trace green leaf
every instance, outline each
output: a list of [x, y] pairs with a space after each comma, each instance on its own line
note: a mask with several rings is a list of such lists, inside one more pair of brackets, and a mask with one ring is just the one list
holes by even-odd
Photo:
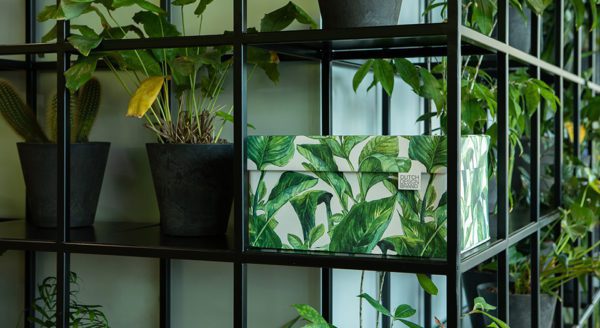
[[427, 293], [434, 296], [438, 294], [438, 289], [437, 287], [431, 279], [427, 275], [423, 274], [417, 274], [417, 278], [420, 285]]
[[404, 319], [399, 319], [399, 321], [403, 323], [405, 325], [410, 328], [422, 328], [422, 327], [414, 323]]
[[56, 39], [57, 37], [57, 25], [54, 25], [47, 33], [42, 36], [41, 41], [42, 42], [44, 43], [49, 42]]
[[302, 317], [298, 316], [297, 317], [284, 324], [281, 328], [292, 328], [301, 318]]
[[302, 173], [288, 171], [282, 174], [276, 186], [272, 190], [269, 196], [266, 206], [267, 219], [269, 219], [284, 205], [294, 197], [299, 194], [316, 185], [318, 181], [318, 179]]
[[574, 0], [570, 1], [572, 2], [575, 12], [574, 13], [575, 15], [576, 27], [579, 28], [584, 25], [586, 11], [585, 6], [583, 2], [583, 0]]
[[377, 136], [370, 139], [364, 147], [359, 157], [359, 163], [361, 163], [366, 159], [373, 155], [378, 154], [387, 156], [392, 157], [397, 157], [399, 152], [399, 142], [397, 137], [391, 136]]
[[88, 11], [91, 5], [91, 1], [87, 2], [81, 2], [70, 0], [61, 0], [60, 7], [64, 15], [64, 19], [69, 20], [78, 17], [84, 13]]
[[428, 173], [434, 173], [437, 168], [447, 166], [447, 146], [446, 137], [440, 136], [414, 136], [410, 138], [409, 147], [409, 157], [422, 163], [425, 167]]
[[353, 88], [354, 92], [356, 92], [358, 88], [368, 73], [370, 71], [373, 64], [373, 60], [371, 59], [366, 61], [366, 62], [362, 64], [355, 74], [353, 78]]
[[294, 154], [294, 136], [253, 136], [248, 138], [248, 158], [254, 162], [259, 170], [264, 170], [268, 165], [272, 165], [280, 167], [285, 166], [290, 161]]
[[208, 5], [214, 1], [212, 0], [200, 0], [200, 1], [197, 7], [194, 12], [195, 16], [199, 16], [203, 15]]
[[293, 234], [288, 234], [287, 239], [291, 246], [295, 249], [306, 249], [302, 240], [297, 236]]
[[405, 82], [412, 88], [414, 92], [418, 94], [420, 89], [420, 79], [418, 71], [416, 67], [413, 63], [406, 59], [402, 58], [395, 58], [394, 61], [396, 71], [401, 78]]
[[487, 303], [483, 297], [476, 297], [474, 300], [474, 309], [478, 309], [484, 311], [494, 310], [497, 308], [496, 307]]
[[266, 219], [264, 215], [259, 215], [255, 217], [251, 215], [250, 219], [249, 230], [249, 234], [251, 245], [257, 247], [266, 248], [281, 249], [283, 245], [279, 236], [274, 230], [274, 226]]
[[302, 24], [310, 25], [311, 28], [317, 28], [318, 24], [301, 8], [292, 2], [290, 1], [285, 6], [266, 14], [261, 20], [261, 32], [272, 32], [281, 31], [290, 25], [295, 20]]
[[438, 110], [442, 110], [445, 106], [446, 100], [442, 85], [427, 69], [418, 69], [421, 77], [422, 83], [420, 94], [424, 98], [433, 100]]
[[392, 197], [380, 199], [368, 202], [360, 202], [353, 206], [345, 217], [336, 227], [331, 238], [330, 251], [339, 252], [364, 253], [370, 253], [380, 240], [392, 217], [396, 199], [393, 195]]
[[184, 6], [190, 4], [191, 4], [197, 1], [198, 0], [175, 0], [171, 2], [171, 5], [176, 6]]
[[494, 17], [496, 10], [495, 2], [488, 0], [474, 0], [474, 5], [472, 6], [473, 14], [472, 20], [473, 20], [481, 33], [486, 35], [490, 35], [492, 31], [494, 23]]
[[102, 40], [102, 38], [92, 29], [86, 26], [82, 26], [72, 26], [72, 29], [77, 29], [83, 35], [78, 35], [74, 34], [70, 35], [67, 39], [73, 46], [76, 49], [84, 56], [88, 56], [92, 50], [98, 47]]
[[394, 314], [394, 319], [407, 318], [412, 316], [416, 314], [416, 310], [409, 305], [405, 304], [401, 304], [395, 309]]
[[327, 192], [318, 190], [311, 190], [313, 191], [308, 191], [292, 198], [290, 202], [300, 221], [302, 227], [304, 240], [310, 240], [309, 235], [315, 226], [315, 213], [318, 205], [324, 202], [330, 215], [331, 213], [331, 207], [330, 205], [333, 195]]
[[392, 94], [394, 86], [394, 68], [392, 64], [388, 60], [380, 59], [373, 59], [373, 68], [374, 78], [381, 83], [382, 86], [389, 96]]
[[80, 56], [79, 60], [73, 65], [65, 72], [66, 83], [66, 87], [72, 92], [76, 91], [91, 79], [95, 71], [98, 58], [97, 56], [93, 56], [85, 57]]
[[321, 324], [328, 325], [324, 327], [326, 327], [330, 326], [329, 325], [325, 319], [321, 316], [319, 312], [310, 306], [305, 304], [295, 304], [293, 306], [301, 317], [305, 320], [311, 323]]
[[379, 302], [369, 295], [365, 293], [358, 295], [359, 298], [363, 298], [364, 299], [378, 312], [386, 316], [390, 317], [392, 316], [388, 309], [387, 309], [381, 304]]
[[539, 88], [533, 83], [527, 83], [524, 92], [524, 96], [526, 103], [526, 109], [527, 115], [531, 117], [535, 112], [540, 104], [540, 95]]
[[388, 237], [381, 241], [378, 245], [382, 250], [384, 254], [390, 249], [394, 251], [401, 256], [419, 256], [423, 247], [425, 242], [422, 240], [403, 235], [399, 236], [394, 236]]
[[37, 17], [37, 21], [40, 22], [45, 22], [45, 21], [58, 19], [62, 16], [62, 12], [57, 5], [49, 5], [45, 7], [38, 13]]
[[310, 231], [309, 236], [309, 247], [312, 247], [325, 233], [326, 229], [324, 225], [323, 224], [319, 224], [319, 225], [315, 227]]
[[348, 156], [349, 156], [351, 152], [357, 144], [358, 144], [368, 138], [367, 136], [345, 136], [343, 137], [342, 138], [342, 146], [344, 153]]
[[163, 76], [162, 68], [158, 62], [154, 57], [150, 51], [144, 50], [130, 50], [126, 51], [119, 51], [111, 54], [111, 56], [116, 57], [122, 64], [124, 69], [132, 70], [141, 72], [150, 76]]
[[178, 31], [176, 26], [168, 22], [164, 15], [158, 15], [150, 11], [143, 11], [136, 13], [133, 17], [134, 22], [142, 25], [145, 32], [150, 38], [170, 37], [179, 36], [180, 32]]
[[158, 6], [151, 3], [146, 0], [113, 0], [112, 5], [112, 7], [116, 9], [122, 7], [126, 7], [130, 6], [137, 5], [141, 8], [154, 13], [164, 15], [165, 11]]

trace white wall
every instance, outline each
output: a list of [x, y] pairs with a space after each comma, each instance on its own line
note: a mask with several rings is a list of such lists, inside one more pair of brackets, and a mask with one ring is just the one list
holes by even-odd
[[[103, 88], [102, 108], [90, 139], [112, 142], [111, 150], [98, 210], [97, 221], [116, 221], [159, 222], [144, 144], [152, 141], [152, 136], [142, 125], [142, 121], [123, 117], [127, 104], [127, 96], [108, 72], [97, 73]], [[83, 255], [72, 255], [72, 267], [81, 277], [80, 301], [103, 305], [113, 327], [158, 327], [158, 261], [154, 259]], [[258, 70], [249, 84], [248, 101], [248, 120], [257, 127], [250, 134], [319, 134], [320, 119], [319, 64], [288, 61], [281, 64], [281, 82], [275, 86]], [[233, 273], [231, 264], [191, 261], [173, 261], [172, 302], [173, 327], [232, 327]], [[308, 303], [319, 308], [319, 287], [320, 273], [318, 269], [249, 265], [248, 310], [249, 327], [278, 327], [295, 316], [291, 304]], [[351, 85], [353, 69], [336, 64], [334, 71], [334, 134], [376, 134], [381, 132], [381, 118], [377, 109], [381, 106], [380, 89], [367, 92], [364, 87], [354, 94]], [[18, 138], [0, 119], [0, 217], [24, 217], [24, 190], [15, 144]], [[22, 309], [23, 269], [23, 256], [21, 252], [9, 252], [0, 257], [0, 316], [7, 327], [16, 327]], [[357, 327], [360, 271], [334, 270], [334, 323], [339, 327]], [[414, 122], [421, 112], [421, 101], [398, 79], [392, 101], [391, 134], [417, 134], [422, 132], [421, 125], [401, 123]], [[0, 43], [16, 43], [24, 41], [24, 6], [22, 0], [2, 0], [0, 4], [0, 31], [15, 31], [10, 33], [0, 32]], [[392, 279], [392, 306], [407, 302], [422, 311], [422, 301], [414, 275], [393, 274]], [[219, 0], [210, 5], [203, 25], [202, 34], [218, 33], [232, 29], [232, 1]], [[249, 26], [259, 26], [263, 14], [284, 4], [287, 0], [254, 1], [248, 9]], [[39, 112], [43, 113], [45, 101], [54, 93], [56, 76], [48, 72], [39, 75], [38, 92]], [[55, 257], [41, 252], [38, 256], [38, 280], [55, 273]], [[403, 5], [400, 22], [413, 23], [420, 19], [418, 2], [406, 0]], [[8, 78], [24, 94], [24, 77], [22, 73], [0, 72], [0, 78]], [[378, 285], [375, 272], [366, 272], [364, 290], [374, 295]], [[318, 17], [317, 0], [296, 0], [314, 17]], [[364, 304], [364, 328], [375, 327], [375, 313]], [[441, 295], [434, 299], [436, 316], [444, 317], [444, 293], [441, 287]], [[221, 102], [231, 104], [231, 78], [229, 78]], [[191, 25], [192, 17], [186, 13], [187, 34], [196, 34], [197, 26]], [[39, 27], [38, 34], [43, 34], [50, 25]], [[173, 13], [175, 22], [181, 21], [178, 11]], [[87, 17], [83, 23], [96, 24]], [[231, 138], [231, 128], [224, 133]], [[44, 60], [51, 60], [54, 56], [46, 56]], [[122, 13], [117, 19], [128, 16]], [[295, 24], [292, 28], [303, 28]]]

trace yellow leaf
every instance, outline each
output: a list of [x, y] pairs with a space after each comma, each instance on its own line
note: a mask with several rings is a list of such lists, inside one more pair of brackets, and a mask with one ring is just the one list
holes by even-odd
[[131, 98], [129, 102], [127, 114], [128, 117], [135, 117], [140, 118], [144, 116], [156, 100], [164, 84], [164, 77], [160, 76], [151, 76], [142, 82]]
[[[572, 122], [565, 122], [565, 126], [567, 130], [567, 133], [571, 142], [573, 142], [574, 138], [574, 127]], [[586, 130], [584, 126], [580, 124], [579, 135], [579, 144], [583, 143], [585, 139], [586, 134]]]

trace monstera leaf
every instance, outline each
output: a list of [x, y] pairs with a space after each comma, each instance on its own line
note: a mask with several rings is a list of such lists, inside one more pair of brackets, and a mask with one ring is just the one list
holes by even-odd
[[347, 209], [348, 205], [348, 197], [353, 197], [352, 189], [349, 183], [341, 172], [338, 172], [338, 167], [333, 157], [333, 154], [331, 150], [327, 145], [321, 144], [305, 144], [297, 146], [298, 151], [302, 156], [308, 160], [308, 163], [303, 163], [304, 167], [333, 188], [341, 203], [344, 209]]
[[353, 206], [346, 216], [336, 227], [332, 235], [329, 250], [336, 252], [370, 253], [380, 240], [391, 219], [393, 214], [396, 196], [366, 202], [360, 202]]
[[256, 165], [259, 170], [264, 170], [266, 166], [271, 165], [281, 167], [285, 165], [290, 161], [294, 154], [294, 149], [293, 144], [295, 137], [293, 136], [256, 136], [248, 139], [248, 156]]
[[293, 198], [290, 202], [300, 221], [302, 227], [304, 240], [308, 240], [310, 233], [315, 226], [315, 213], [318, 205], [324, 203], [327, 210], [327, 217], [331, 217], [331, 200], [333, 196], [332, 194], [324, 191], [316, 190], [311, 190]]
[[268, 219], [271, 219], [278, 210], [295, 196], [316, 185], [318, 181], [317, 179], [308, 175], [296, 172], [289, 172], [289, 171], [282, 174], [276, 186], [274, 187], [269, 196], [266, 207], [266, 215]]
[[409, 157], [422, 163], [425, 167], [428, 173], [433, 173], [438, 167], [447, 167], [447, 142], [446, 137], [416, 136], [410, 138], [409, 147]]

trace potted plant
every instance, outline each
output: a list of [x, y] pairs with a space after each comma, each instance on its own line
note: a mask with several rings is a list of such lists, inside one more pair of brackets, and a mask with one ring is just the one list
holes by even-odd
[[[35, 226], [48, 228], [57, 226], [57, 162], [56, 127], [57, 105], [56, 96], [49, 102], [46, 115], [48, 124], [47, 135], [37, 122], [35, 115], [7, 81], [0, 81], [0, 112], [7, 122], [25, 141], [17, 144], [27, 193], [28, 222]], [[100, 101], [100, 83], [95, 79], [89, 79], [81, 89], [73, 94], [70, 108], [71, 124], [70, 134], [71, 138], [71, 189], [70, 197], [71, 227], [84, 227], [93, 225], [108, 155], [110, 143], [104, 142], [89, 142], [88, 137], [98, 112]]]
[[319, 0], [319, 5], [324, 29], [337, 29], [359, 27], [394, 25], [398, 23], [402, 0], [372, 1], [374, 0]]
[[[102, 311], [102, 305], [91, 305], [81, 304], [77, 299], [77, 295], [79, 291], [79, 279], [76, 273], [71, 272], [69, 276], [70, 287], [69, 320], [69, 326], [74, 328], [83, 327], [109, 328], [108, 320], [106, 316]], [[37, 287], [39, 296], [36, 297], [32, 306], [36, 316], [27, 317], [27, 321], [40, 327], [48, 328], [52, 328], [56, 327], [56, 315], [57, 281], [55, 277], [46, 277]]]
[[[232, 64], [232, 46], [201, 47], [103, 52], [91, 52], [105, 39], [122, 39], [130, 32], [142, 38], [177, 37], [186, 33], [167, 21], [164, 10], [145, 1], [125, 2], [97, 0], [75, 4], [62, 2], [61, 7], [49, 6], [44, 11], [59, 13], [42, 17], [60, 18], [61, 10], [66, 19], [72, 19], [86, 12], [95, 12], [102, 22], [103, 31], [98, 33], [86, 26], [71, 25], [72, 29], [79, 32], [70, 36], [68, 40], [80, 53], [78, 61], [65, 73], [68, 88], [77, 88], [95, 68], [98, 60], [104, 61], [130, 96], [127, 116], [143, 118], [146, 126], [156, 137], [156, 143], [147, 144], [147, 149], [160, 213], [162, 232], [169, 235], [180, 236], [220, 235], [225, 233], [233, 198], [233, 145], [222, 138], [223, 126], [233, 120], [233, 107], [221, 105], [219, 101], [229, 69]], [[284, 29], [295, 19], [317, 25], [308, 18], [302, 18], [304, 12], [292, 3], [265, 16], [261, 23], [262, 31], [272, 31]], [[252, 47], [248, 54], [248, 63], [262, 69], [273, 82], [277, 82], [279, 77], [277, 54]], [[123, 25], [113, 19], [113, 12], [121, 8], [139, 6], [142, 10], [134, 14], [132, 19], [135, 24]], [[207, 2], [201, 0], [194, 11], [200, 29]], [[180, 6], [182, 10], [198, 1], [174, 1], [171, 5]], [[97, 7], [103, 7], [109, 14], [110, 22]], [[133, 82], [135, 89], [130, 89], [127, 82]], [[181, 25], [186, 26], [185, 14]], [[49, 38], [53, 37], [51, 30]]]

